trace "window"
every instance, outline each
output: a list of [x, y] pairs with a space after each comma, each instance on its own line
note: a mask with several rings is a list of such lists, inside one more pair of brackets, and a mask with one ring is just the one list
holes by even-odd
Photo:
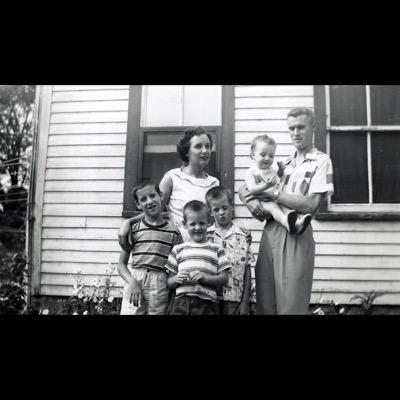
[[327, 206], [327, 211], [335, 212], [368, 213], [391, 213], [400, 211], [400, 159], [396, 153], [400, 147], [400, 85], [326, 85], [315, 87], [315, 105], [317, 124], [317, 130], [315, 139], [316, 147], [329, 154], [332, 160], [334, 175], [334, 184], [335, 192], [330, 199]]
[[186, 128], [199, 125], [212, 134], [214, 144], [211, 160], [205, 171], [209, 174], [218, 178], [222, 185], [234, 190], [234, 87], [229, 85], [133, 85], [130, 87], [125, 170], [124, 200], [123, 217], [129, 217], [136, 214], [131, 193], [132, 185], [142, 177], [148, 177], [158, 182], [169, 169], [183, 166], [176, 152], [176, 141]]

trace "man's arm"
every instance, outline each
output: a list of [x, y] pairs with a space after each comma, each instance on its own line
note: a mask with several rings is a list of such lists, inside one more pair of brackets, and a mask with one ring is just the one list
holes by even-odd
[[[306, 196], [302, 196], [290, 194], [280, 191], [275, 201], [291, 209], [293, 209], [301, 213], [315, 215], [322, 203], [325, 197], [325, 193], [313, 193]], [[275, 189], [271, 188], [264, 192], [272, 200]]]

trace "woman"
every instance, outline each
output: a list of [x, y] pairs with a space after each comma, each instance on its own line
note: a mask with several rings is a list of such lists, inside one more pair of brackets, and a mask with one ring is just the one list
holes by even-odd
[[[167, 172], [162, 179], [159, 185], [160, 189], [163, 194], [162, 203], [162, 209], [166, 207], [169, 214], [170, 222], [179, 227], [184, 241], [188, 240], [189, 236], [186, 230], [182, 225], [183, 216], [182, 211], [185, 204], [192, 200], [197, 200], [205, 202], [205, 193], [212, 187], [219, 186], [220, 182], [217, 178], [208, 175], [204, 170], [210, 160], [212, 149], [212, 135], [200, 127], [187, 129], [180, 138], [177, 145], [177, 151], [180, 158], [184, 163], [182, 167], [173, 169]], [[131, 225], [139, 221], [143, 218], [143, 214], [128, 219], [122, 223], [118, 236], [120, 246], [126, 251], [130, 251], [132, 242], [131, 233]]]

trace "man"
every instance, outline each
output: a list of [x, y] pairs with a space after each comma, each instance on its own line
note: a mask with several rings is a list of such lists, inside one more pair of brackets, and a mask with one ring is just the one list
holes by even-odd
[[[300, 235], [296, 233], [291, 235], [283, 226], [270, 218], [264, 227], [255, 271], [256, 277], [256, 290], [257, 314], [261, 315], [270, 314], [307, 314], [311, 295], [315, 256], [315, 244], [311, 225]], [[261, 221], [270, 216], [266, 212], [262, 207], [259, 199], [274, 201], [300, 213], [315, 215], [325, 199], [333, 193], [333, 184], [332, 165], [330, 157], [314, 148], [313, 139], [316, 125], [313, 111], [304, 107], [291, 109], [288, 115], [287, 120], [290, 135], [296, 152], [285, 161], [286, 166], [279, 188], [269, 188], [263, 194], [251, 196], [243, 185], [239, 190], [240, 199], [245, 203], [252, 215]]]

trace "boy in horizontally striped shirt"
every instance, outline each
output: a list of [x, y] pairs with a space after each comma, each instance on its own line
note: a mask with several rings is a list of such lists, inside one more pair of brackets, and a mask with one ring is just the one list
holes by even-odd
[[132, 192], [137, 207], [144, 212], [144, 219], [132, 226], [132, 268], [130, 272], [127, 266], [130, 256], [129, 252], [121, 250], [118, 271], [125, 282], [123, 298], [121, 309], [121, 315], [161, 315], [166, 314], [170, 297], [170, 292], [167, 282], [167, 272], [165, 268], [169, 253], [174, 246], [182, 243], [182, 237], [178, 228], [167, 222], [162, 216], [161, 204], [162, 196], [159, 185], [150, 180], [145, 178], [135, 185]]
[[172, 310], [170, 315], [219, 315], [217, 293], [217, 287], [228, 283], [228, 277], [227, 270], [232, 267], [226, 256], [224, 249], [217, 245], [207, 241], [207, 229], [210, 224], [210, 216], [207, 206], [202, 202], [195, 200], [187, 203], [183, 210], [183, 223], [190, 236], [190, 240], [173, 248], [169, 256], [166, 267], [169, 271], [168, 286], [172, 289], [176, 289], [176, 296]]

